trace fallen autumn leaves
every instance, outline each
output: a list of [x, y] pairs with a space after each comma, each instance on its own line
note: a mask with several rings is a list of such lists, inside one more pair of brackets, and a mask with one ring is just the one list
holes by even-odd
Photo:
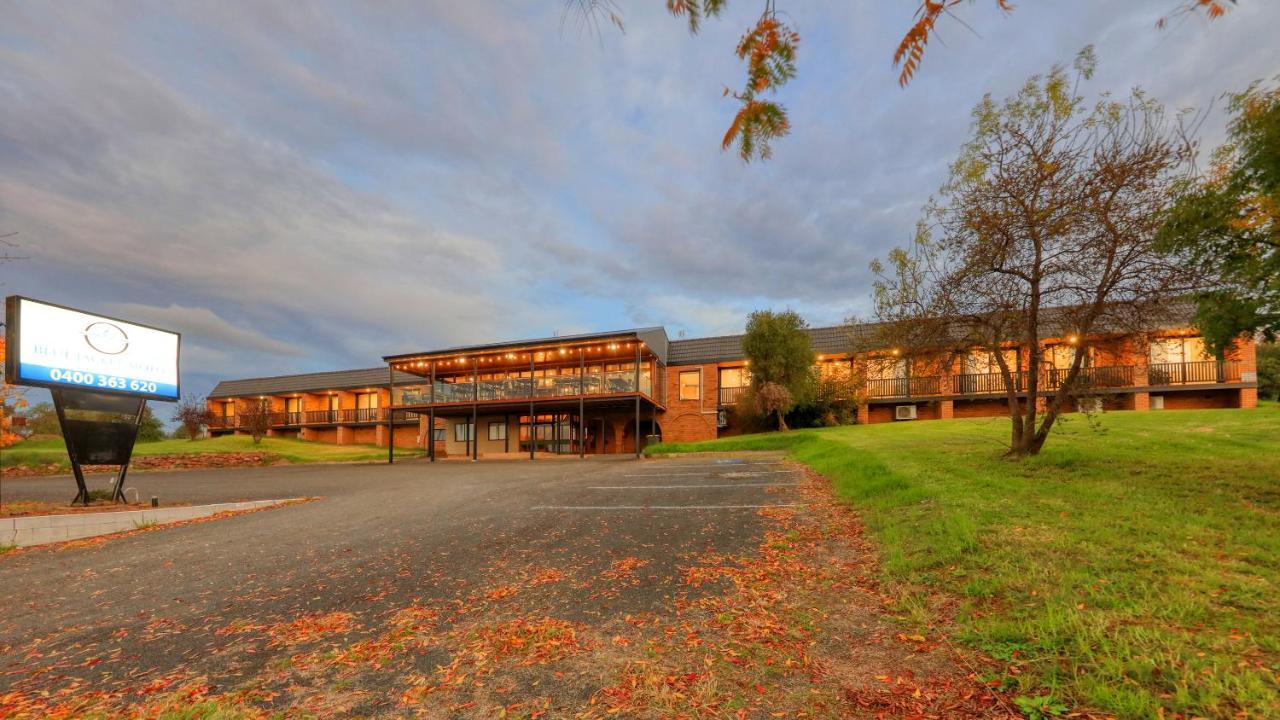
[[[1008, 705], [943, 647], [897, 625], [884, 614], [883, 601], [873, 580], [875, 558], [852, 511], [833, 502], [825, 481], [812, 475], [797, 491], [804, 506], [760, 510], [767, 528], [754, 552], [732, 555], [704, 552], [685, 555], [675, 575], [655, 575], [649, 559], [619, 556], [597, 571], [576, 567], [494, 567], [486, 583], [460, 586], [452, 600], [397, 605], [372, 616], [343, 611], [305, 613], [284, 621], [226, 620], [199, 632], [217, 633], [241, 652], [270, 657], [260, 670], [231, 682], [190, 671], [138, 679], [136, 685], [94, 691], [77, 681], [66, 682], [57, 667], [39, 667], [39, 652], [30, 654], [31, 676], [21, 689], [0, 696], [0, 717], [164, 717], [176, 709], [203, 709], [224, 718], [370, 716], [475, 717], [831, 718], [852, 716], [938, 718], [1015, 717]], [[666, 608], [658, 612], [618, 613], [614, 604], [645, 583], [665, 585]], [[544, 599], [551, 593], [564, 593], [589, 610], [592, 622]]]

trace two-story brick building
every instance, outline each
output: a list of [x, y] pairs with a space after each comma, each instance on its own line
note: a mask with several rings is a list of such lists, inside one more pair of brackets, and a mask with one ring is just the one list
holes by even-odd
[[[220, 382], [209, 397], [213, 434], [242, 432], [240, 416], [247, 403], [264, 403], [271, 412], [271, 434], [321, 442], [427, 448], [431, 457], [511, 457], [635, 453], [657, 438], [676, 441], [708, 440], [734, 431], [731, 411], [751, 380], [739, 335], [671, 340], [661, 326], [626, 330], [468, 346], [386, 356], [382, 367]], [[1222, 363], [1205, 355], [1203, 343], [1184, 318], [1151, 332], [1045, 339], [1041, 368], [1028, 367], [1028, 353], [1014, 342], [1002, 349], [1018, 396], [1022, 396], [1033, 371], [1042, 391], [1057, 392], [1076, 353], [1085, 353], [1080, 382], [1090, 408], [1145, 411], [1190, 408], [1244, 408], [1257, 406], [1255, 346], [1244, 337]], [[953, 351], [926, 359], [901, 357], [893, 347], [851, 353], [855, 338], [868, 336], [867, 328], [838, 326], [808, 329], [819, 370], [825, 373], [847, 373], [859, 390], [859, 423], [1005, 415], [1008, 407], [1006, 380], [990, 351]]]

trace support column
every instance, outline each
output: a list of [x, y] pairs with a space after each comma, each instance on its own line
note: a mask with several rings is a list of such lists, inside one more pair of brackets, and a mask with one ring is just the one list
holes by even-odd
[[1133, 396], [1133, 409], [1136, 411], [1150, 411], [1150, 392], [1135, 392]]
[[534, 377], [535, 367], [535, 358], [534, 353], [531, 349], [529, 353], [530, 363], [529, 406], [529, 459], [533, 460], [535, 456], [536, 438], [536, 429], [534, 399], [536, 392], [536, 381]]
[[430, 397], [429, 418], [430, 431], [429, 440], [429, 454], [430, 462], [436, 462], [436, 441], [434, 440], [436, 427], [435, 416], [435, 391], [436, 361], [432, 360], [430, 372]]
[[578, 439], [580, 451], [580, 459], [585, 459], [585, 404], [584, 400], [585, 388], [585, 348], [580, 347], [579, 400], [579, 430]]
[[944, 400], [939, 402], [939, 419], [949, 420], [954, 418], [954, 400]]
[[472, 462], [479, 460], [478, 459], [478, 357], [473, 355], [473, 411], [471, 425], [469, 433], [471, 444]]
[[857, 413], [857, 420], [858, 424], [870, 424], [870, 405], [864, 402], [864, 403], [858, 406]]
[[635, 401], [634, 434], [635, 452], [636, 460], [640, 459], [641, 455], [640, 424], [641, 405], [640, 394], [640, 384], [641, 370], [640, 366], [641, 358], [641, 347], [637, 341], [635, 360], [635, 377], [634, 381]]
[[394, 366], [389, 363], [388, 366], [389, 375], [388, 394], [388, 401], [386, 409], [387, 420], [388, 456], [387, 464], [393, 464], [394, 460], [394, 414], [393, 410], [394, 404]]
[[336, 428], [336, 445], [346, 445], [351, 444], [352, 438], [352, 428], [345, 426], [340, 426]]
[[1238, 407], [1244, 409], [1252, 409], [1257, 407], [1258, 403], [1258, 390], [1255, 386], [1254, 388], [1243, 388], [1239, 389]]

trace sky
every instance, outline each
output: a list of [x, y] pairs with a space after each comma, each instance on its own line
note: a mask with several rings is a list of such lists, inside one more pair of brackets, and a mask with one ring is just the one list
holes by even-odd
[[744, 82], [743, 68], [731, 49], [760, 11], [762, 0], [735, 0], [696, 37], [657, 0], [616, 0], [626, 27], [589, 30], [562, 0], [329, 2], [0, 2], [0, 227], [27, 260], [0, 265], [0, 294], [20, 294], [183, 332], [183, 392], [203, 395], [220, 379], [378, 366], [382, 356], [473, 343], [664, 324], [672, 337], [735, 333], [752, 309], [796, 309], [815, 327], [870, 314], [870, 261], [905, 241], [969, 132], [969, 110], [988, 92], [999, 98], [1093, 43], [1101, 64], [1086, 94], [1142, 87], [1169, 107], [1209, 110], [1200, 133], [1206, 147], [1223, 138], [1223, 93], [1280, 74], [1280, 1], [1246, 0], [1221, 20], [1184, 15], [1160, 31], [1155, 26], [1180, 0], [1028, 0], [1006, 17], [988, 0], [961, 5], [908, 87], [900, 89], [890, 56], [910, 21], [915, 0], [777, 0], [801, 36], [797, 78], [781, 90], [794, 127], [767, 162], [745, 164], [719, 142], [737, 106], [721, 93]]

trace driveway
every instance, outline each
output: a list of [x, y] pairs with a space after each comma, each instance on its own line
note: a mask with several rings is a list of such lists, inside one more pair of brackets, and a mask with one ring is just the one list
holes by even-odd
[[[33, 549], [0, 558], [0, 699], [0, 713], [39, 715], [95, 703], [118, 710], [199, 699], [289, 713], [492, 717], [498, 709], [527, 717], [584, 716], [622, 702], [639, 702], [638, 687], [616, 696], [609, 689], [637, 681], [631, 673], [664, 657], [663, 644], [686, 642], [688, 652], [700, 652], [736, 635], [733, 606], [721, 607], [743, 568], [758, 560], [781, 523], [794, 527], [779, 543], [806, 532], [796, 515], [812, 502], [813, 483], [797, 468], [770, 456], [719, 460], [608, 460], [280, 467], [136, 474], [128, 484], [175, 503], [320, 495], [315, 502], [117, 538], [94, 547]], [[45, 478], [5, 483], [5, 497], [64, 497], [69, 483]], [[848, 558], [815, 562], [815, 574], [865, 560], [855, 547]], [[708, 686], [708, 702], [763, 707], [759, 698], [736, 700]], [[722, 633], [699, 637], [698, 614], [727, 623]], [[681, 675], [683, 684], [696, 687], [720, 657]], [[647, 708], [672, 693], [694, 697], [686, 690], [651, 688]], [[791, 650], [775, 648], [768, 662], [793, 662]], [[722, 680], [752, 665], [730, 659]], [[774, 570], [771, 565], [750, 571], [765, 584]], [[795, 541], [795, 552], [811, 552], [820, 545]], [[812, 627], [817, 608], [795, 621]], [[780, 586], [809, 580], [779, 577]], [[759, 647], [773, 648], [766, 632]]]

